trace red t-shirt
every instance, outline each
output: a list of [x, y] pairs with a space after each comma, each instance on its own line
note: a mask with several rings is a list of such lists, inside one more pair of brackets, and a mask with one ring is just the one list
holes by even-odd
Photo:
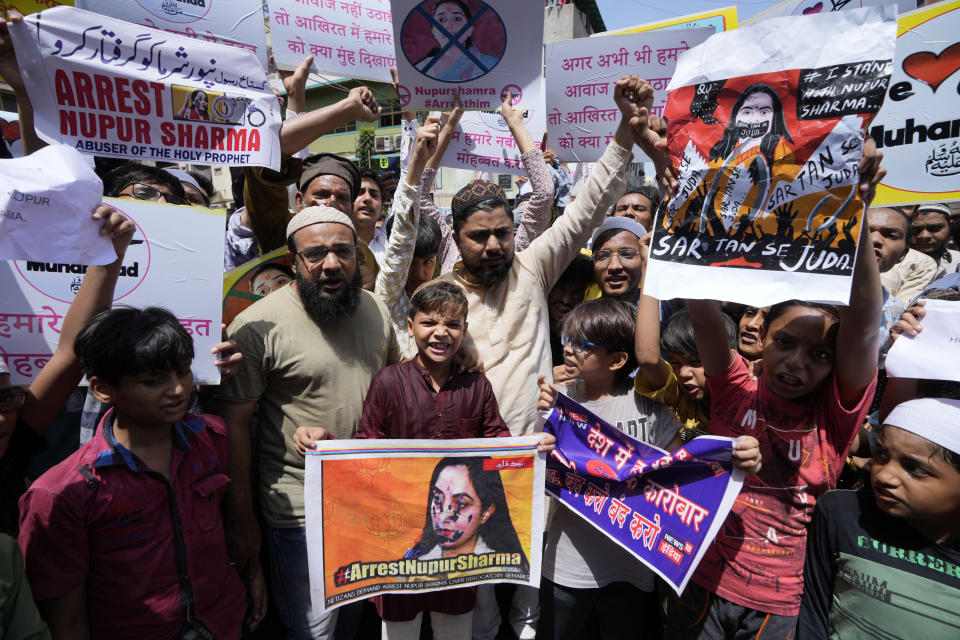
[[758, 474], [747, 476], [738, 498], [692, 579], [698, 584], [732, 602], [759, 611], [786, 616], [798, 616], [803, 586], [803, 569], [807, 530], [817, 498], [835, 487], [850, 445], [863, 422], [873, 396], [876, 380], [869, 384], [855, 408], [848, 410], [841, 405], [835, 372], [812, 397], [802, 402], [786, 400], [775, 395], [767, 388], [762, 376], [759, 380], [751, 378], [746, 358], [739, 355], [725, 374], [707, 377], [711, 400], [711, 434], [732, 437], [751, 435], [759, 440], [763, 466]]
[[40, 600], [60, 596], [85, 583], [90, 638], [107, 639], [170, 640], [186, 622], [188, 595], [192, 595], [192, 614], [218, 638], [238, 638], [246, 607], [245, 592], [235, 570], [229, 564], [220, 509], [228, 483], [226, 429], [219, 417], [189, 415], [172, 426], [173, 445], [169, 483], [113, 438], [113, 412], [112, 408], [104, 417], [93, 439], [72, 455], [42, 475], [21, 498], [21, 543], [27, 575], [34, 597]]

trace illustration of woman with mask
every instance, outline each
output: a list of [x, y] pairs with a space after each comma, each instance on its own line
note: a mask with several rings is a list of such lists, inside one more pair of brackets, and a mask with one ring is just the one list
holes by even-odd
[[210, 117], [208, 109], [208, 96], [203, 90], [197, 89], [189, 94], [185, 100], [183, 105], [176, 116], [178, 119], [210, 121]]
[[[472, 41], [473, 25], [466, 29], [458, 39], [463, 48], [454, 45], [447, 47], [450, 38], [442, 33], [437, 27], [433, 25], [431, 32], [438, 45], [430, 50], [422, 59], [415, 64], [416, 68], [429, 77], [443, 81], [452, 82], [472, 80], [485, 74], [495, 66], [499, 59], [495, 56], [482, 53]], [[440, 0], [434, 7], [432, 13], [433, 19], [451, 36], [455, 36], [472, 18], [472, 13], [468, 6], [460, 0]]]
[[449, 458], [439, 460], [432, 474], [425, 523], [420, 539], [403, 557], [424, 560], [446, 558], [468, 553], [478, 554], [492, 552], [522, 554], [522, 571], [528, 571], [529, 564], [511, 519], [499, 470], [484, 470], [484, 458]]

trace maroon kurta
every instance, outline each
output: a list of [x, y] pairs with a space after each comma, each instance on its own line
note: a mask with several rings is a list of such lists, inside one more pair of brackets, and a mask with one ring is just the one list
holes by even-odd
[[[435, 393], [427, 370], [414, 359], [384, 368], [374, 376], [364, 403], [356, 438], [446, 439], [510, 436], [509, 431], [499, 412], [491, 385], [482, 373], [453, 374]], [[389, 621], [410, 621], [421, 611], [433, 611], [453, 615], [465, 614], [473, 609], [475, 602], [475, 589], [471, 587], [430, 593], [378, 596], [373, 599], [382, 618]]]

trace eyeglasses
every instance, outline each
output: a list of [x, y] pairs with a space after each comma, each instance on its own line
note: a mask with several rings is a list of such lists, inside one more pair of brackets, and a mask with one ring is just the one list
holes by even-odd
[[320, 246], [311, 246], [295, 252], [298, 255], [309, 265], [321, 264], [331, 252], [342, 262], [350, 262], [358, 259], [357, 249], [357, 245], [338, 245], [333, 248], [329, 248]]
[[634, 211], [638, 212], [645, 211], [649, 211], [649, 206], [643, 204], [637, 203], [630, 203], [616, 206], [615, 211], [618, 213], [622, 213], [632, 209]]
[[0, 391], [0, 411], [5, 412], [15, 411], [21, 408], [25, 401], [27, 394], [25, 389], [17, 387], [11, 387]]
[[640, 254], [639, 250], [631, 248], [621, 248], [616, 250], [598, 250], [593, 252], [592, 257], [593, 262], [598, 266], [604, 266], [610, 262], [615, 253], [618, 257], [619, 261], [623, 264], [632, 264], [638, 261]]
[[596, 344], [589, 341], [561, 336], [561, 344], [564, 348], [569, 344], [574, 353], [581, 353], [592, 347], [597, 347]]
[[155, 187], [141, 183], [132, 183], [126, 186], [133, 186], [132, 195], [135, 199], [147, 201], [159, 201], [162, 199], [165, 203], [179, 205], [184, 205], [188, 204], [186, 199], [176, 195], [167, 193]]

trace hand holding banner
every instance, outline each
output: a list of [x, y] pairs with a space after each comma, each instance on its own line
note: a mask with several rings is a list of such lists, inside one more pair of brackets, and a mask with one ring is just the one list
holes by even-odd
[[671, 585], [678, 594], [682, 592], [734, 503], [742, 485], [742, 473], [732, 467], [732, 439], [709, 436], [696, 438], [671, 454], [627, 436], [566, 396], [559, 394], [556, 405], [546, 419], [545, 430], [557, 437], [556, 449], [547, 460], [546, 491], [644, 563]]

